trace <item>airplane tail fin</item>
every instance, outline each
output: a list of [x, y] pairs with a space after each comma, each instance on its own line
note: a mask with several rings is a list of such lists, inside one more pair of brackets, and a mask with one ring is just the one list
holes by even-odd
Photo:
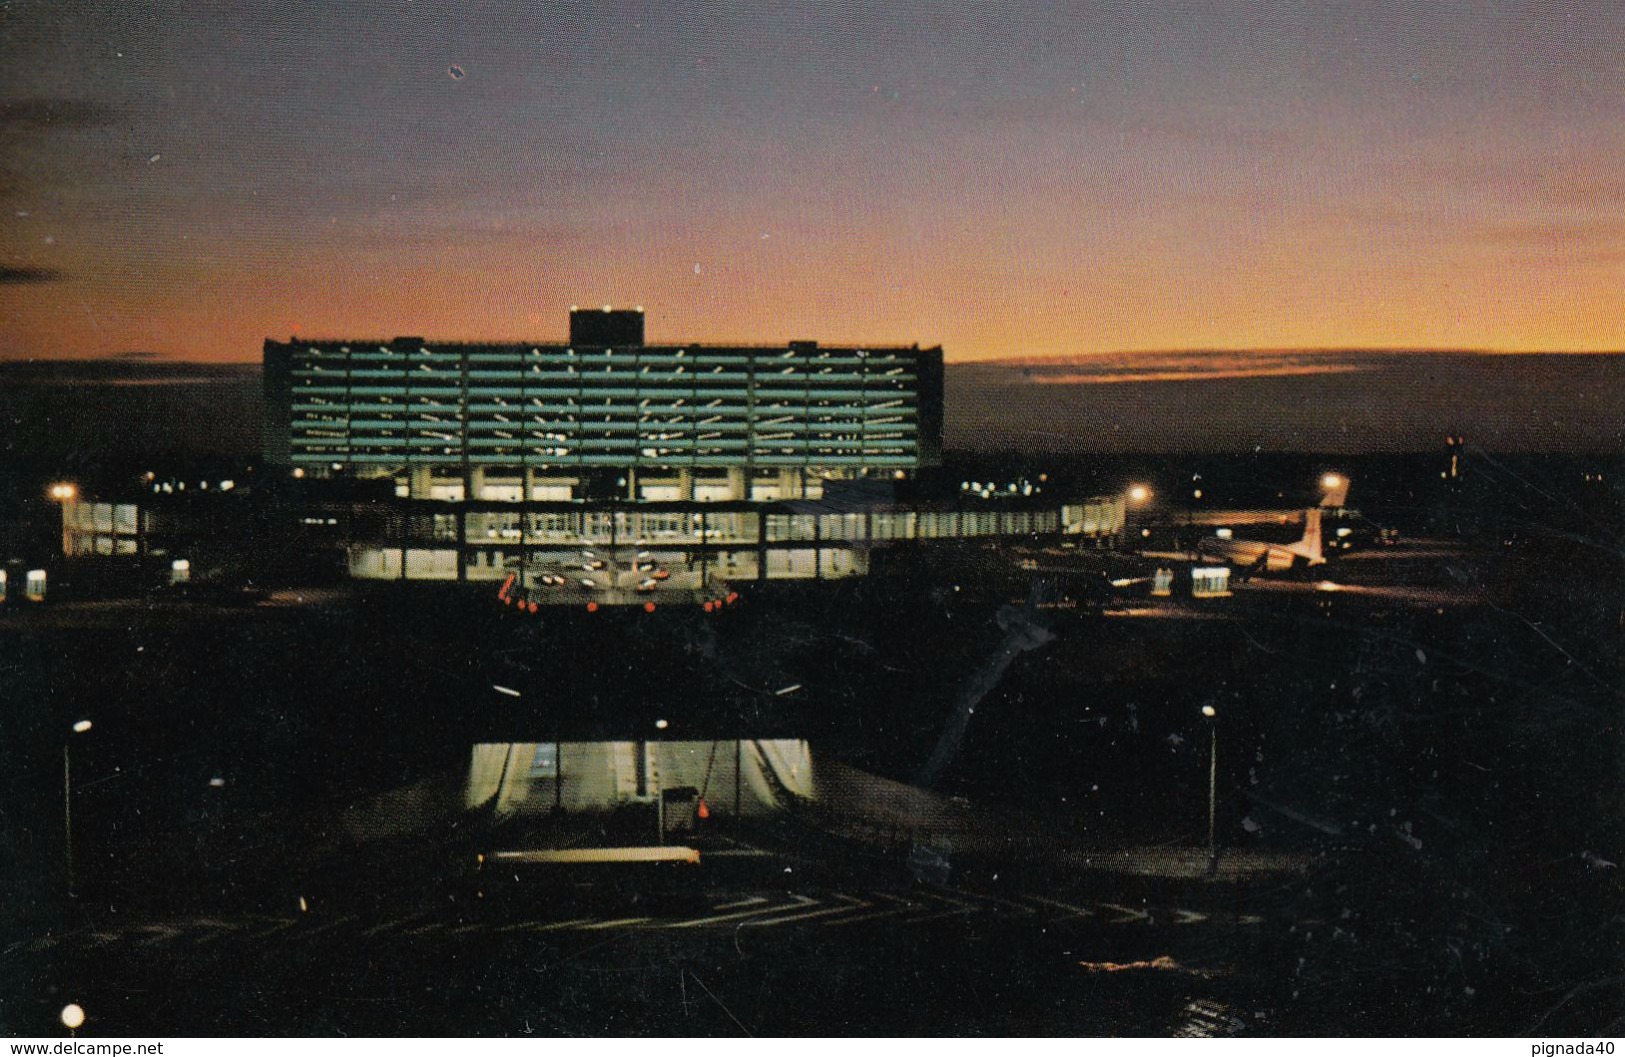
[[1319, 565], [1325, 562], [1322, 531], [1323, 508], [1309, 508], [1305, 513], [1304, 534], [1295, 550], [1310, 565]]

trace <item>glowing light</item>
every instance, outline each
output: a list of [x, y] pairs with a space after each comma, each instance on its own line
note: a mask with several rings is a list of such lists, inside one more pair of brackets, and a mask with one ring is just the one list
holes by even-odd
[[656, 609], [656, 604], [653, 602], [646, 602], [643, 607], [644, 611], [648, 613], [653, 613]]
[[656, 729], [664, 730], [669, 727], [669, 722], [665, 719], [658, 719], [655, 723]]
[[1327, 490], [1333, 490], [1341, 487], [1344, 483], [1344, 478], [1340, 475], [1336, 473], [1327, 473], [1321, 479], [1321, 486]]
[[1321, 581], [1316, 584], [1316, 590], [1327, 592], [1337, 592], [1343, 589], [1341, 585], [1331, 581]]
[[499, 693], [516, 698], [522, 696], [518, 690], [502, 685], [496, 684], [492, 684], [492, 688]]
[[75, 499], [78, 493], [77, 488], [74, 484], [66, 482], [59, 482], [51, 485], [48, 491], [49, 498], [61, 502], [66, 502]]
[[1202, 705], [1201, 712], [1204, 717], [1213, 718], [1216, 716], [1216, 709], [1210, 704]]
[[60, 1016], [61, 1021], [69, 1030], [77, 1030], [85, 1021], [85, 1013], [81, 1006], [71, 1003], [62, 1009]]
[[87, 719], [75, 722], [72, 726], [73, 733], [85, 733], [92, 729], [93, 725], [92, 721]]
[[1148, 486], [1141, 484], [1136, 484], [1131, 486], [1128, 493], [1130, 500], [1136, 503], [1142, 503], [1148, 500], [1151, 496], [1152, 492]]

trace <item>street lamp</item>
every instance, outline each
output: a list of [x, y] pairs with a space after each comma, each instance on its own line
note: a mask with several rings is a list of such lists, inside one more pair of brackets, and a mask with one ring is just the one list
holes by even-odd
[[1217, 713], [1213, 704], [1204, 704], [1201, 709], [1201, 713], [1207, 721], [1210, 733], [1209, 801], [1208, 810], [1208, 846], [1209, 852], [1207, 873], [1210, 878], [1216, 876], [1218, 863], [1218, 852], [1216, 840], [1216, 786], [1217, 764]]
[[[67, 892], [70, 899], [75, 897], [75, 888], [71, 811], [71, 761], [70, 748], [72, 738], [64, 738], [63, 747], [65, 859], [67, 882]], [[71, 734], [83, 734], [92, 729], [93, 723], [87, 719], [82, 719], [71, 725]]]
[[664, 779], [660, 772], [664, 732], [669, 727], [669, 723], [665, 718], [656, 719], [655, 726], [659, 734], [657, 738], [654, 765], [655, 790], [657, 803], [657, 836], [659, 846], [665, 845], [664, 815]]

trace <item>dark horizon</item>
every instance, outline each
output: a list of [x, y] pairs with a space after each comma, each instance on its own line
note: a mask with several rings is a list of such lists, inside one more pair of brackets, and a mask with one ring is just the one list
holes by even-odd
[[[1278, 453], [1346, 455], [1436, 451], [1445, 434], [1462, 434], [1482, 450], [1511, 454], [1614, 454], [1625, 452], [1625, 354], [1434, 353], [1427, 355], [1347, 350], [1317, 353], [1262, 353], [1216, 361], [1203, 354], [1170, 353], [1142, 358], [1138, 366], [1118, 360], [1055, 358], [1020, 362], [947, 364], [945, 447], [952, 451], [1080, 455]], [[4, 449], [12, 456], [109, 451], [257, 454], [261, 408], [259, 363], [203, 363], [123, 356], [100, 359], [0, 363], [0, 420], [10, 423]]]

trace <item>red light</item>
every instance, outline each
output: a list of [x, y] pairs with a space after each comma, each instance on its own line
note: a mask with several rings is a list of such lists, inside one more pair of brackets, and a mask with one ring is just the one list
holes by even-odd
[[709, 819], [711, 812], [704, 798], [700, 798], [698, 802], [697, 813], [697, 817], [702, 820]]
[[737, 602], [740, 596], [737, 592], [730, 592], [726, 597], [727, 603], [731, 604]]
[[587, 612], [592, 613], [596, 612], [599, 607], [597, 602], [588, 602], [586, 606]]
[[528, 603], [528, 611], [532, 614], [537, 614], [539, 607], [538, 602], [532, 601]]
[[703, 605], [703, 609], [708, 613], [713, 610], [713, 602], [707, 600]]
[[645, 612], [652, 613], [656, 610], [656, 605], [652, 602], [646, 602], [643, 607]]

